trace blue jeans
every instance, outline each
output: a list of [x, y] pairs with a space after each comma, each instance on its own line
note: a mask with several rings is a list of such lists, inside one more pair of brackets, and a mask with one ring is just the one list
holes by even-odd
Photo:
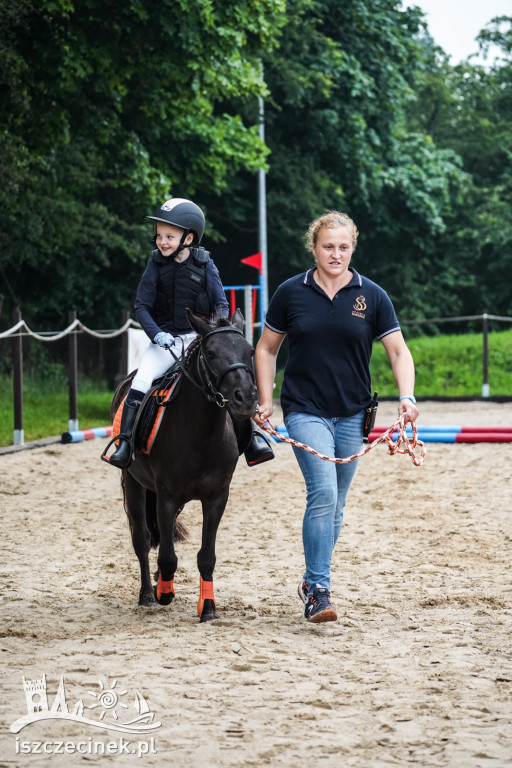
[[[302, 449], [293, 447], [294, 452], [305, 480], [307, 493], [307, 501], [302, 530], [306, 569], [304, 576], [311, 590], [317, 585], [325, 587], [330, 591], [330, 575], [332, 554], [342, 528], [343, 512], [349, 488], [356, 471], [358, 460], [345, 464], [337, 464], [323, 460]], [[313, 448], [324, 455], [345, 458], [359, 452], [363, 445], [362, 434], [364, 410], [349, 418], [325, 418], [309, 414], [294, 412], [288, 414], [284, 420], [289, 437]]]

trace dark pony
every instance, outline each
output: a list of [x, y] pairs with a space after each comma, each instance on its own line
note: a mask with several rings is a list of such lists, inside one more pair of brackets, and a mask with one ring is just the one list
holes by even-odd
[[[238, 309], [230, 320], [223, 318], [213, 324], [187, 311], [189, 322], [198, 335], [186, 353], [177, 396], [168, 402], [157, 434], [149, 454], [137, 452], [129, 468], [122, 471], [122, 486], [133, 546], [140, 564], [141, 578], [139, 604], [146, 606], [170, 603], [174, 597], [174, 576], [178, 565], [174, 544], [178, 515], [189, 500], [200, 500], [203, 514], [202, 541], [197, 557], [200, 580], [198, 611], [201, 622], [216, 618], [213, 588], [213, 573], [216, 561], [215, 548], [217, 530], [228, 499], [230, 484], [239, 456], [240, 425], [248, 428], [257, 403], [257, 393], [253, 371], [253, 349], [243, 336], [243, 317]], [[149, 550], [158, 547], [158, 584], [153, 588], [149, 564]], [[117, 388], [112, 404], [112, 416], [129, 390], [132, 375]]]

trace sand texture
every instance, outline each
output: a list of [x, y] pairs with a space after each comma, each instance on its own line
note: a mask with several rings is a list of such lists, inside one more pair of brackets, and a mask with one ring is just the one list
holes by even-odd
[[[290, 445], [276, 444], [276, 460], [250, 469], [240, 460], [218, 537], [215, 591], [220, 619], [199, 625], [196, 611], [201, 520], [199, 504], [189, 503], [181, 516], [191, 535], [179, 545], [175, 600], [169, 608], [138, 608], [139, 572], [122, 503], [119, 471], [98, 460], [104, 439], [68, 445], [57, 444], [0, 456], [1, 563], [2, 567], [0, 766], [170, 766], [174, 768], [287, 766], [466, 768], [512, 766], [512, 444], [429, 444], [424, 466], [416, 468], [408, 456], [390, 456], [382, 444], [361, 460], [346, 508], [344, 527], [334, 556], [332, 597], [340, 616], [335, 624], [311, 625], [304, 621], [296, 589], [303, 567], [301, 527], [306, 491]], [[118, 707], [104, 710], [104, 722], [126, 721], [138, 690], [161, 725], [153, 734], [153, 752], [140, 759], [136, 754], [16, 754], [22, 743], [118, 741], [121, 735], [66, 719], [27, 724], [16, 736], [8, 729], [27, 710], [23, 681], [41, 678], [45, 673], [50, 706], [63, 676], [70, 711], [80, 699], [87, 708], [107, 689], [118, 694]], [[469, 403], [421, 403], [421, 424], [512, 425], [512, 405], [477, 401]], [[382, 403], [376, 423], [388, 426], [395, 420], [396, 404]], [[101, 708], [95, 707], [87, 715], [98, 720]], [[139, 736], [127, 737], [137, 747]]]

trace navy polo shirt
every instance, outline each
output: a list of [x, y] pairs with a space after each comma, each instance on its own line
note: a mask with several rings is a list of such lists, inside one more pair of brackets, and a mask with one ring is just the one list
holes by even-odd
[[401, 329], [392, 304], [386, 292], [375, 283], [351, 269], [353, 276], [349, 283], [341, 289], [332, 300], [313, 279], [313, 270], [309, 270], [286, 281], [278, 287], [270, 302], [265, 323], [271, 331], [288, 336], [288, 355], [281, 394], [281, 404], [284, 416], [293, 411], [313, 414], [328, 418], [352, 416], [366, 407], [371, 399], [370, 363], [373, 341]]

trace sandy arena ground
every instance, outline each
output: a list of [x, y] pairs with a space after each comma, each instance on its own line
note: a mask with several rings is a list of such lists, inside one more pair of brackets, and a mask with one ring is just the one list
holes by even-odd
[[[190, 503], [182, 515], [191, 537], [178, 548], [177, 596], [170, 608], [138, 608], [139, 575], [121, 499], [119, 472], [99, 460], [104, 439], [69, 445], [57, 444], [0, 456], [1, 565], [3, 578], [1, 635], [0, 766], [172, 766], [176, 768], [258, 768], [262, 766], [376, 768], [394, 766], [469, 768], [512, 766], [512, 444], [429, 444], [425, 464], [417, 469], [408, 456], [389, 456], [383, 444], [361, 460], [345, 513], [345, 523], [334, 559], [333, 596], [339, 621], [317, 626], [305, 623], [296, 590], [303, 565], [301, 526], [305, 497], [302, 479], [289, 445], [276, 445], [277, 460], [251, 470], [240, 460], [218, 539], [215, 589], [220, 620], [202, 626], [197, 619], [198, 576], [195, 559], [200, 537], [199, 505]], [[23, 681], [46, 676], [50, 708], [62, 677], [70, 713], [81, 699], [89, 718], [109, 724], [135, 718], [134, 695], [139, 690], [161, 726], [148, 737], [125, 735], [131, 745], [118, 746], [122, 734], [76, 721], [50, 719], [27, 725], [16, 735], [9, 726], [27, 712]], [[512, 425], [512, 403], [422, 403], [420, 424]], [[60, 742], [98, 751], [97, 743], [114, 743], [117, 754], [45, 754]], [[388, 426], [395, 420], [396, 404], [381, 403], [377, 423]], [[132, 749], [152, 750], [140, 759]]]

